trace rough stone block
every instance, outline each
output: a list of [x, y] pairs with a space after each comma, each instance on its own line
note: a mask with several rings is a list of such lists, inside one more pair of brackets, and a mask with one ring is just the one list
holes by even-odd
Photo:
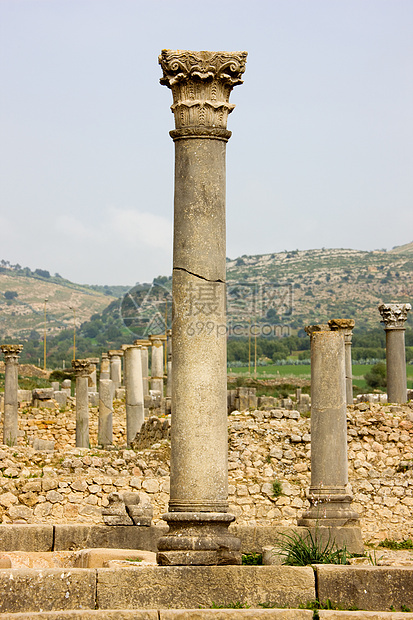
[[339, 605], [344, 608], [355, 607], [359, 609], [369, 610], [388, 611], [393, 606], [396, 611], [400, 611], [403, 605], [413, 610], [413, 567], [389, 567], [373, 566], [369, 567], [345, 566], [326, 566], [318, 565], [316, 569], [318, 586], [318, 598], [321, 602], [330, 599], [335, 606]]
[[4, 594], [0, 598], [0, 612], [30, 612], [41, 609], [46, 611], [66, 609], [95, 609], [96, 572], [82, 569], [46, 569], [41, 571], [26, 569], [3, 569], [0, 573], [0, 591]]
[[53, 398], [54, 392], [53, 388], [37, 388], [32, 390], [32, 399], [35, 400], [48, 400]]
[[55, 442], [35, 437], [33, 441], [33, 449], [37, 451], [42, 451], [53, 452], [55, 447]]
[[[271, 547], [277, 546], [277, 541], [282, 540], [284, 534], [290, 534], [294, 532], [301, 533], [304, 537], [308, 528], [298, 526], [292, 527], [270, 526], [253, 526], [231, 525], [228, 530], [241, 540], [241, 553], [261, 553], [264, 547]], [[363, 554], [364, 548], [360, 527], [318, 527], [317, 530], [323, 541], [327, 542], [329, 535], [332, 542], [334, 540], [336, 544], [339, 548], [345, 545], [349, 552]], [[315, 535], [315, 528], [309, 528], [313, 535]]]
[[113, 560], [138, 560], [156, 565], [156, 553], [134, 549], [119, 549], [97, 548], [92, 549], [84, 549], [78, 552], [74, 561], [74, 566], [78, 568], [100, 568], [105, 567], [107, 562]]
[[59, 406], [66, 406], [67, 404], [67, 392], [63, 391], [55, 391], [53, 396], [54, 400], [58, 403]]
[[[168, 526], [153, 526], [149, 527], [123, 526], [114, 527], [85, 524], [75, 524], [71, 525], [61, 524], [56, 524], [55, 531], [54, 550], [65, 550], [91, 548], [99, 548], [104, 547], [108, 548], [129, 549], [133, 548], [156, 552], [158, 539], [167, 532]], [[6, 526], [0, 526], [0, 533], [1, 529]]]
[[378, 611], [377, 612], [367, 611], [319, 611], [319, 620], [408, 620], [409, 618], [413, 618], [413, 613], [382, 612]]
[[53, 525], [47, 525], [13, 524], [2, 524], [0, 527], [0, 551], [51, 551], [53, 546]]
[[99, 393], [94, 391], [92, 392], [88, 392], [88, 401], [90, 406], [97, 407], [99, 406]]
[[313, 612], [308, 610], [286, 609], [241, 609], [237, 610], [233, 609], [192, 609], [190, 610], [160, 610], [159, 620], [312, 620], [313, 616]]
[[72, 610], [70, 611], [60, 611], [40, 612], [30, 613], [30, 618], [27, 613], [7, 614], [0, 614], [0, 620], [159, 620], [158, 610], [118, 610], [114, 611], [106, 610]]
[[23, 390], [19, 389], [18, 392], [18, 402], [31, 402], [32, 400], [32, 391], [30, 390]]
[[99, 608], [108, 609], [125, 609], [132, 608], [141, 609], [165, 608], [188, 609], [203, 607], [210, 608], [213, 603], [220, 605], [239, 601], [248, 605], [274, 604], [280, 607], [284, 606], [295, 607], [315, 598], [315, 582], [314, 573], [311, 567], [239, 566], [187, 566], [145, 567], [138, 568], [112, 569], [97, 569], [97, 599]]

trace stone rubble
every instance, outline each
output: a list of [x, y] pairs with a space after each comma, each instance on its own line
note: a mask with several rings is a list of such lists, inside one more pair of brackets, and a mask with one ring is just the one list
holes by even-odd
[[[114, 424], [114, 446], [104, 450], [93, 447], [89, 449], [74, 448], [75, 412], [71, 407], [62, 412], [28, 407], [19, 413], [20, 430], [19, 445], [12, 447], [0, 445], [0, 523], [104, 523], [102, 509], [108, 506], [110, 493], [138, 492], [142, 504], [152, 504], [154, 513], [153, 523], [158, 523], [167, 509], [169, 497], [170, 417], [146, 419], [136, 442], [137, 451], [126, 449], [124, 404], [115, 401]], [[296, 410], [273, 409], [269, 411], [233, 412], [229, 417], [229, 504], [238, 524], [261, 525], [295, 525], [297, 519], [309, 505], [304, 493], [310, 482], [310, 418], [301, 416]], [[354, 498], [352, 506], [359, 512], [364, 541], [375, 542], [388, 538], [399, 540], [413, 537], [413, 405], [382, 405], [378, 403], [360, 403], [347, 409], [349, 478]], [[29, 433], [32, 440], [36, 437], [55, 442], [56, 451], [37, 451], [29, 444]], [[90, 408], [91, 446], [97, 442], [97, 408]], [[282, 484], [282, 495], [274, 497], [273, 482], [277, 480]]]

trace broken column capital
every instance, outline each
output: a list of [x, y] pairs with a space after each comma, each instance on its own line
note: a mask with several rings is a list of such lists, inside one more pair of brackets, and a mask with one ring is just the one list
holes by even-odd
[[6, 345], [1, 345], [1, 349], [5, 357], [6, 363], [17, 363], [21, 352], [23, 349], [23, 345], [9, 344], [4, 344]]
[[169, 133], [174, 140], [193, 136], [198, 138], [203, 136], [227, 141], [232, 133], [226, 129], [228, 115], [236, 106], [229, 103], [229, 97], [233, 87], [242, 83], [241, 77], [245, 70], [246, 64], [247, 52], [225, 52], [169, 50], [162, 50], [159, 61], [164, 73], [159, 82], [171, 89], [173, 96], [173, 102], [171, 109], [175, 118], [175, 130]]
[[347, 344], [351, 343], [352, 335], [352, 331], [355, 325], [355, 321], [352, 319], [332, 319], [328, 321], [329, 328], [330, 326], [331, 331], [341, 331], [344, 335], [345, 343]]
[[411, 304], [397, 304], [399, 303], [386, 304], [382, 303], [378, 308], [379, 311], [382, 317], [382, 321], [385, 330], [394, 329], [403, 329], [405, 328], [404, 324], [407, 319], [407, 313], [411, 308]]
[[90, 363], [90, 360], [86, 359], [77, 359], [72, 361], [72, 366], [75, 372], [76, 376], [81, 377], [87, 377], [94, 369], [93, 364]]

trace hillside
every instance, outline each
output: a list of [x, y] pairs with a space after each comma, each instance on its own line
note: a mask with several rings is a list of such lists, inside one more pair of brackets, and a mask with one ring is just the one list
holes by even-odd
[[[248, 306], [248, 295], [240, 295], [237, 289], [254, 285], [263, 290], [262, 310], [258, 307], [256, 313], [259, 321], [269, 318], [298, 329], [307, 324], [324, 321], [334, 317], [350, 317], [355, 319], [358, 328], [371, 328], [379, 326], [380, 316], [376, 307], [383, 302], [413, 302], [413, 243], [390, 251], [362, 251], [346, 249], [324, 249], [286, 252], [253, 256], [243, 256], [237, 259], [227, 261], [227, 277], [229, 293], [229, 308], [231, 308], [234, 288], [237, 296], [243, 298], [246, 311]], [[265, 290], [271, 293], [265, 301]]]
[[49, 276], [47, 271], [39, 270], [43, 275], [28, 270], [0, 267], [0, 337], [2, 341], [18, 338], [23, 340], [34, 337], [43, 333], [44, 325], [44, 310], [46, 297], [47, 325], [48, 335], [53, 335], [66, 328], [73, 328], [75, 312], [77, 325], [89, 320], [93, 314], [102, 312], [115, 297], [110, 294], [105, 294], [102, 287], [92, 287], [75, 284], [58, 276]]

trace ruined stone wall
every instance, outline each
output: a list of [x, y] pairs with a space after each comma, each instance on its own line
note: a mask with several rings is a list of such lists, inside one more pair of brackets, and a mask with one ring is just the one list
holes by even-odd
[[[101, 508], [107, 504], [107, 495], [114, 491], [138, 491], [145, 494], [154, 506], [154, 521], [158, 523], [167, 508], [169, 487], [169, 418], [147, 419], [137, 452], [118, 447], [108, 450], [74, 448], [74, 411], [30, 411], [29, 407], [20, 417], [20, 430], [27, 429], [44, 439], [55, 439], [58, 449], [52, 452], [37, 452], [27, 444], [27, 435], [19, 437], [19, 445], [14, 447], [0, 446], [0, 522], [57, 523], [91, 522], [102, 523]], [[236, 412], [229, 416], [229, 472], [230, 510], [237, 516], [237, 523], [260, 525], [291, 525], [308, 504], [305, 496], [310, 480], [310, 420], [294, 411], [276, 409], [241, 414]], [[364, 539], [377, 541], [386, 537], [400, 539], [413, 536], [413, 408], [361, 403], [348, 409], [349, 479], [354, 495], [353, 505], [361, 516]], [[114, 425], [116, 444], [124, 444], [124, 410], [118, 402]], [[91, 408], [91, 444], [96, 443], [97, 410]], [[273, 480], [281, 481], [283, 494], [274, 498]]]

